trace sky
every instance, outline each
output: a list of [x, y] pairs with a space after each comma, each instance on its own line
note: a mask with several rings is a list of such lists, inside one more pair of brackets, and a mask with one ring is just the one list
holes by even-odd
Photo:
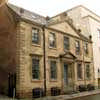
[[100, 16], [100, 1], [98, 0], [8, 0], [8, 2], [18, 6], [26, 9], [36, 13], [44, 16], [48, 16], [51, 17], [60, 13], [67, 10], [72, 8], [78, 5], [82, 5], [88, 8], [94, 12], [98, 15]]

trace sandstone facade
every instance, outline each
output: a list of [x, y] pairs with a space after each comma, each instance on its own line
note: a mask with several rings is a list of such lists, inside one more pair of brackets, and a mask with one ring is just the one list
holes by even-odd
[[[68, 91], [77, 91], [79, 85], [84, 85], [93, 84], [94, 82], [94, 72], [93, 59], [92, 44], [91, 37], [87, 38], [81, 34], [81, 31], [75, 28], [73, 24], [71, 19], [67, 16], [63, 14], [59, 15], [57, 18], [51, 19], [46, 20], [46, 18], [41, 17], [42, 21], [45, 19], [44, 23], [36, 21], [37, 22], [27, 19], [31, 17], [25, 15], [27, 12], [23, 9], [18, 9], [19, 14], [20, 12], [20, 16], [15, 14], [16, 6], [12, 12], [16, 21], [16, 26], [15, 30], [16, 30], [14, 37], [16, 42], [15, 46], [16, 48], [15, 52], [16, 68], [16, 96], [20, 98], [28, 97], [32, 97], [33, 93], [33, 89], [38, 88], [46, 89], [46, 95], [51, 95], [51, 88], [54, 87], [58, 87], [61, 91], [61, 93], [64, 93]], [[39, 79], [33, 79], [32, 66], [32, 60], [33, 58], [37, 59], [38, 57], [39, 61]], [[32, 29], [34, 28], [39, 30], [39, 43], [37, 44], [33, 43], [32, 40]], [[56, 62], [56, 79], [52, 79], [51, 76], [51, 65], [50, 61], [52, 61]], [[49, 37], [50, 39], [50, 33], [53, 33], [55, 36], [55, 47], [50, 47], [50, 42]], [[67, 37], [69, 40], [69, 49], [67, 50], [64, 49], [64, 37]], [[89, 77], [87, 80], [86, 73], [87, 71], [86, 67], [87, 63], [89, 66]], [[86, 54], [85, 55], [84, 44], [87, 43], [88, 53]], [[77, 47], [76, 41], [78, 41], [79, 48], [79, 52], [77, 55], [76, 51], [76, 47]], [[78, 72], [78, 63], [81, 67], [81, 72]], [[81, 79], [78, 78], [78, 73], [81, 73]], [[63, 68], [67, 67], [68, 69], [66, 70]], [[37, 16], [35, 17], [39, 17], [41, 16]], [[9, 6], [8, 9], [10, 9]]]

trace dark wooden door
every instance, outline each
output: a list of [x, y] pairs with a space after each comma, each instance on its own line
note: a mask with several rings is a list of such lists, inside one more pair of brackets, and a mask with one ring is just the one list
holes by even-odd
[[16, 74], [10, 74], [9, 72], [8, 83], [8, 95], [9, 97], [13, 97], [14, 94], [15, 96], [16, 84]]

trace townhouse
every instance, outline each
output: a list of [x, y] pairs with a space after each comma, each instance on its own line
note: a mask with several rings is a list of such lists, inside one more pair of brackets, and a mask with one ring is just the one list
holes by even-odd
[[[15, 24], [14, 30], [16, 30], [17, 31], [13, 32], [10, 33], [15, 34], [13, 37], [15, 42], [12, 41], [13, 47], [14, 48], [16, 48], [15, 53], [15, 55], [13, 59], [15, 60], [15, 72], [12, 74], [16, 74], [16, 79], [14, 83], [11, 82], [13, 82], [11, 76], [11, 74], [9, 74], [9, 81], [10, 91], [14, 92], [15, 89], [16, 93], [16, 96], [20, 98], [31, 97], [35, 95], [35, 91], [36, 89], [40, 89], [44, 91], [45, 95], [52, 95], [53, 89], [56, 89], [55, 88], [59, 90], [59, 94], [62, 94], [73, 91], [77, 91], [80, 85], [84, 85], [85, 86], [90, 85], [88, 84], [94, 85], [94, 72], [93, 59], [92, 42], [92, 38], [90, 35], [87, 39], [87, 37], [81, 34], [83, 32], [79, 29], [76, 29], [71, 18], [65, 13], [63, 13], [56, 17], [52, 18], [46, 17], [46, 18], [37, 14], [28, 11], [19, 7], [13, 6], [15, 5], [8, 4], [6, 9], [9, 9], [9, 13], [14, 16], [11, 17], [11, 18]], [[8, 47], [6, 47], [10, 50], [12, 48]]]

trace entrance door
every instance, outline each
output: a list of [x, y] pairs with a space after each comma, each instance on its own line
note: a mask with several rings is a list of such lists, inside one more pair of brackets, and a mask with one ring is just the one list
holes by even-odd
[[64, 63], [64, 85], [68, 85], [68, 64]]

